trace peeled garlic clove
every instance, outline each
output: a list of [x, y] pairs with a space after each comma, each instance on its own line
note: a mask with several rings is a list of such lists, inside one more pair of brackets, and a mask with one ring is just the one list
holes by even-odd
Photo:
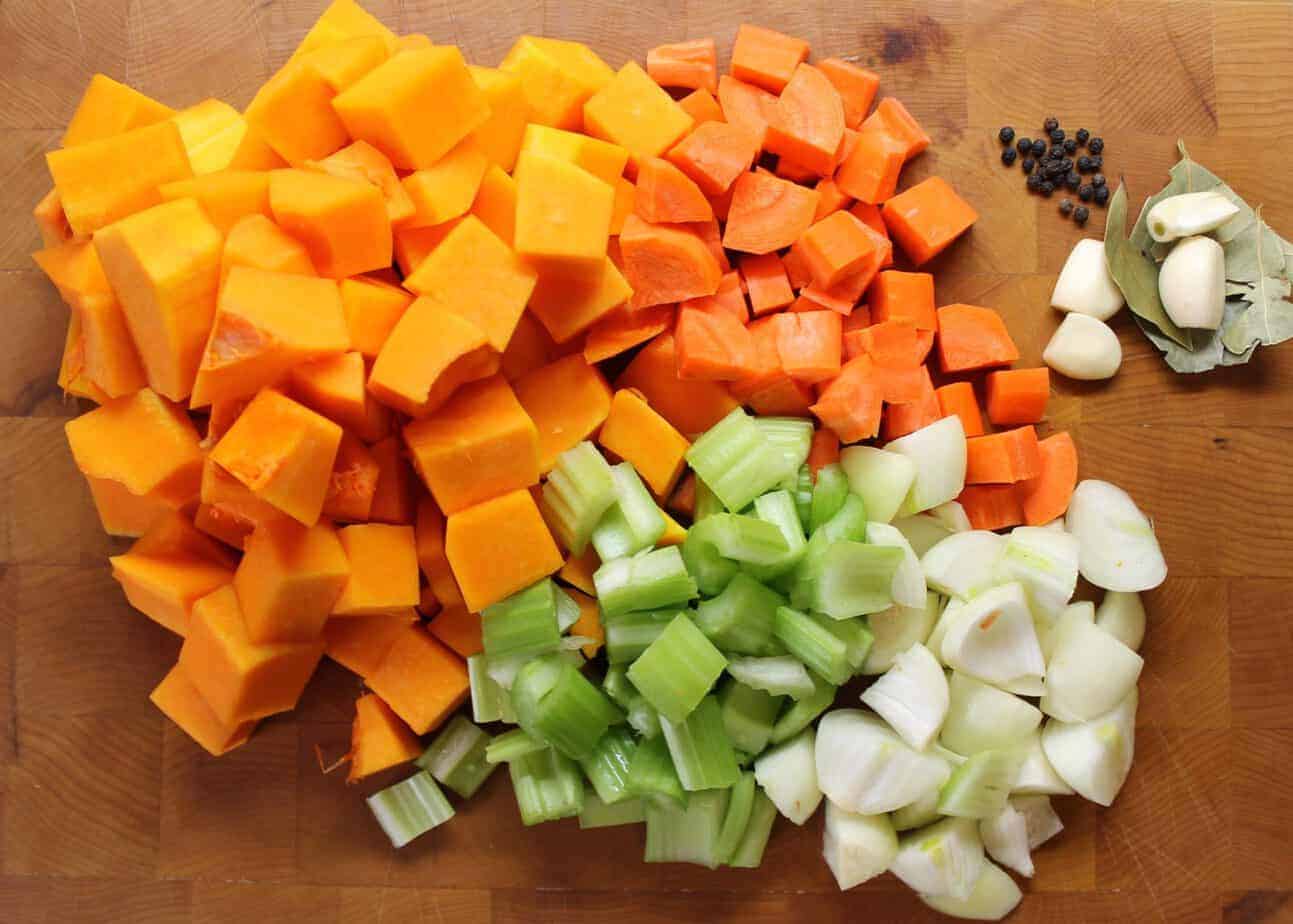
[[1103, 321], [1113, 316], [1124, 305], [1124, 298], [1108, 271], [1103, 242], [1093, 239], [1083, 239], [1076, 244], [1067, 259], [1057, 281], [1051, 297], [1051, 305], [1059, 310], [1089, 315]]
[[1185, 237], [1202, 234], [1217, 229], [1239, 213], [1239, 207], [1219, 192], [1209, 191], [1176, 195], [1161, 201], [1151, 208], [1147, 216], [1147, 226], [1151, 236], [1156, 242], [1165, 242]]
[[1171, 320], [1180, 327], [1214, 330], [1220, 325], [1223, 316], [1225, 295], [1225, 264], [1223, 247], [1210, 237], [1195, 236], [1182, 239], [1175, 244], [1160, 268], [1159, 279], [1159, 293], [1163, 306]]
[[1117, 372], [1121, 364], [1122, 352], [1117, 336], [1103, 321], [1085, 314], [1070, 313], [1064, 319], [1043, 352], [1043, 361], [1050, 367], [1070, 378], [1091, 381], [1110, 378]]

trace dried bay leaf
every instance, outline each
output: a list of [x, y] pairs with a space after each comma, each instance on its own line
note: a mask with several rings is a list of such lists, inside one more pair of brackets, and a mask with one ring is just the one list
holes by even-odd
[[[1135, 317], [1135, 321], [1148, 338], [1164, 355], [1164, 359], [1173, 371], [1183, 374], [1195, 374], [1209, 371], [1215, 367], [1243, 364], [1249, 360], [1256, 348], [1255, 344], [1242, 353], [1234, 353], [1225, 348], [1218, 331], [1191, 331], [1191, 336], [1202, 341], [1197, 348], [1187, 350], [1164, 335], [1151, 323], [1139, 317]], [[1243, 310], [1241, 301], [1227, 301], [1221, 327], [1227, 326]]]

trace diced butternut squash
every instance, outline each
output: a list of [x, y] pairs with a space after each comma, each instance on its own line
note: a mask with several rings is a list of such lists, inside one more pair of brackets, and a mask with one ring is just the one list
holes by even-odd
[[593, 546], [590, 544], [580, 556], [571, 555], [564, 563], [558, 574], [560, 579], [589, 595], [595, 595], [595, 585], [593, 581], [593, 575], [601, 563]]
[[515, 74], [503, 69], [469, 65], [468, 70], [473, 80], [482, 92], [489, 107], [489, 117], [470, 134], [493, 164], [508, 174], [513, 169], [527, 122], [528, 110], [521, 79]]
[[180, 111], [172, 118], [179, 129], [193, 173], [199, 176], [225, 171], [264, 171], [286, 166], [286, 162], [267, 144], [245, 118], [228, 103], [212, 98]]
[[670, 494], [684, 468], [684, 455], [690, 446], [689, 441], [637, 393], [628, 389], [619, 389], [614, 395], [608, 416], [598, 435], [598, 443], [610, 452], [631, 463], [658, 498], [665, 498]]
[[887, 200], [882, 215], [890, 234], [916, 266], [922, 265], [945, 249], [978, 219], [977, 212], [956, 193], [942, 177], [932, 176]]
[[574, 164], [611, 186], [622, 176], [630, 154], [620, 145], [573, 131], [569, 131], [539, 124], [531, 123], [525, 127], [519, 154], [537, 154]]
[[518, 161], [515, 176], [517, 183], [517, 203], [514, 245], [518, 254], [543, 266], [560, 270], [596, 270], [605, 258], [614, 203], [614, 189], [572, 163], [537, 153], [523, 153]]
[[293, 54], [293, 58], [301, 56], [317, 48], [358, 36], [371, 35], [380, 37], [392, 55], [397, 50], [398, 42], [396, 35], [377, 18], [367, 11], [355, 0], [333, 0], [307, 33]]
[[546, 473], [552, 468], [558, 455], [591, 436], [607, 417], [611, 403], [611, 390], [599, 369], [589, 364], [581, 354], [574, 353], [533, 371], [516, 381], [516, 397], [537, 429], [539, 470]]
[[653, 225], [632, 214], [627, 218], [619, 238], [624, 274], [634, 292], [633, 305], [637, 309], [714, 294], [718, 289], [724, 271], [705, 241], [692, 227]]
[[369, 449], [355, 436], [348, 432], [343, 435], [333, 467], [330, 483], [322, 513], [324, 517], [343, 522], [364, 522], [370, 519], [372, 505], [381, 471], [381, 467]]
[[298, 57], [299, 61], [316, 72], [334, 93], [342, 92], [387, 59], [391, 52], [381, 37], [365, 35], [349, 38], [322, 46]]
[[608, 258], [603, 260], [601, 270], [590, 276], [583, 273], [567, 274], [552, 270], [541, 272], [529, 303], [529, 311], [541, 321], [554, 342], [565, 343], [586, 330], [628, 300], [633, 294], [633, 290], [615, 263]]
[[617, 389], [632, 388], [640, 392], [654, 410], [685, 435], [699, 434], [709, 429], [739, 404], [720, 383], [681, 381], [677, 375], [674, 337], [661, 334], [638, 353], [616, 382]]
[[608, 65], [586, 46], [575, 42], [523, 35], [516, 42], [500, 64], [500, 69], [514, 74], [519, 78], [528, 109], [527, 121], [576, 131], [583, 125], [583, 105], [595, 93], [612, 80], [614, 73]]
[[327, 656], [365, 679], [375, 671], [391, 646], [404, 630], [419, 622], [416, 610], [408, 609], [401, 612], [363, 617], [339, 617], [328, 620], [323, 629], [323, 638]]
[[417, 735], [425, 734], [438, 726], [449, 714], [466, 700], [470, 690], [465, 662], [420, 627], [414, 626], [406, 629], [397, 637], [375, 671], [365, 678], [368, 686], [388, 703], [393, 710]]
[[[439, 245], [448, 233], [460, 223], [462, 219], [454, 219], [440, 226], [424, 228], [394, 228], [394, 254], [401, 276], [405, 279], [413, 274], [435, 247]], [[392, 283], [399, 283], [403, 280], [396, 278]]]
[[257, 724], [255, 720], [231, 724], [222, 722], [215, 714], [181, 667], [177, 663], [150, 694], [150, 699], [158, 709], [200, 746], [213, 756], [220, 756], [244, 744], [249, 738]]
[[371, 446], [370, 450], [380, 469], [377, 486], [368, 518], [373, 522], [395, 525], [413, 525], [416, 513], [416, 496], [415, 474], [404, 456], [400, 438], [392, 435]]
[[378, 695], [369, 692], [356, 701], [356, 713], [352, 728], [352, 742], [348, 756], [350, 767], [347, 782], [353, 783], [379, 772], [410, 761], [420, 755], [423, 749], [418, 739], [406, 725]]
[[453, 650], [462, 658], [468, 658], [483, 651], [481, 619], [479, 614], [470, 612], [462, 605], [443, 608], [428, 624], [428, 629], [434, 637]]
[[516, 181], [497, 164], [491, 164], [482, 178], [481, 183], [471, 207], [471, 213], [478, 218], [509, 247], [513, 246], [514, 239], [517, 191]]
[[366, 390], [366, 371], [363, 358], [358, 352], [350, 352], [299, 364], [291, 370], [289, 389], [295, 399], [368, 442], [377, 442], [390, 432], [391, 418], [390, 411], [374, 399]]
[[396, 325], [413, 300], [413, 296], [402, 288], [364, 277], [356, 277], [340, 281], [340, 293], [352, 347], [366, 359], [375, 359]]
[[327, 494], [332, 469], [342, 432], [338, 425], [273, 389], [263, 389], [252, 401], [211, 451], [211, 458], [259, 497], [306, 526], [313, 526], [318, 520]]
[[50, 248], [72, 240], [73, 233], [66, 216], [57, 189], [51, 188], [41, 199], [34, 208], [32, 214], [40, 233], [43, 247]]
[[326, 277], [338, 279], [390, 266], [393, 256], [392, 234], [384, 197], [379, 189], [368, 183], [306, 170], [273, 171], [270, 184], [270, 203], [276, 223], [305, 245], [319, 274]]
[[160, 516], [171, 511], [172, 507], [150, 495], [134, 495], [121, 483], [114, 480], [86, 477], [92, 498], [104, 529], [107, 535], [133, 537], [141, 536]]
[[538, 321], [532, 312], [523, 313], [507, 349], [501, 356], [500, 373], [511, 383], [527, 373], [546, 364], [559, 355], [557, 346], [542, 324]]
[[339, 177], [369, 182], [380, 190], [386, 202], [388, 219], [393, 226], [409, 221], [414, 215], [414, 205], [389, 159], [380, 151], [366, 142], [357, 141], [320, 160], [306, 162], [305, 167]]
[[222, 234], [226, 234], [244, 217], [254, 215], [270, 218], [269, 189], [270, 173], [245, 170], [230, 170], [167, 183], [158, 189], [163, 201], [191, 198], [197, 200], [208, 217]]
[[96, 73], [92, 77], [63, 136], [62, 147], [71, 148], [87, 143], [122, 134], [131, 130], [165, 121], [174, 115], [174, 110], [127, 85], [120, 83], [101, 73]]
[[246, 538], [258, 527], [283, 516], [277, 508], [253, 494], [245, 485], [214, 462], [208, 456], [203, 463], [199, 506], [194, 525], [203, 531], [236, 548], [244, 548]]
[[809, 43], [766, 28], [743, 23], [738, 29], [732, 51], [731, 70], [733, 77], [775, 93], [780, 93], [790, 81], [798, 65], [807, 60], [809, 53]]
[[660, 157], [677, 143], [694, 125], [693, 119], [635, 62], [630, 60], [617, 72], [612, 80], [597, 92], [585, 103], [583, 113], [585, 131], [594, 136], [617, 144], [627, 150], [633, 163], [649, 157]]
[[291, 165], [299, 165], [326, 157], [349, 143], [350, 139], [345, 125], [332, 106], [337, 93], [321, 73], [303, 60], [297, 59], [288, 62], [260, 88], [245, 111], [246, 121], [281, 158]]
[[284, 516], [260, 525], [245, 541], [245, 554], [238, 567], [234, 582], [248, 638], [254, 643], [285, 642], [308, 642], [317, 638], [348, 581], [351, 571], [336, 528], [325, 521], [308, 528]]
[[595, 598], [579, 590], [566, 591], [579, 606], [580, 616], [572, 625], [569, 631], [570, 636], [592, 639], [589, 643], [580, 647], [586, 658], [594, 658], [604, 644], [605, 634], [598, 603]]
[[414, 206], [414, 214], [407, 222], [408, 227], [428, 227], [438, 225], [467, 213], [475, 199], [489, 162], [484, 149], [469, 135], [432, 165], [417, 171], [404, 178], [401, 184]]
[[449, 515], [446, 528], [445, 551], [467, 607], [475, 613], [558, 570], [563, 560], [530, 492], [522, 488]]
[[415, 530], [419, 567], [426, 578], [432, 592], [441, 605], [446, 608], [463, 605], [463, 600], [445, 553], [444, 542], [446, 523], [445, 518], [432, 499], [424, 496], [419, 502]]
[[677, 310], [674, 304], [661, 304], [640, 309], [633, 309], [628, 306], [622, 306], [611, 311], [589, 328], [584, 340], [583, 354], [587, 362], [594, 363], [619, 355], [650, 340], [673, 326]]
[[221, 260], [220, 276], [222, 284], [234, 266], [243, 266], [274, 272], [306, 276], [315, 275], [315, 268], [304, 245], [283, 230], [265, 215], [254, 214], [245, 216], [230, 228], [225, 239]]
[[233, 585], [226, 585], [194, 603], [188, 632], [179, 657], [179, 666], [222, 724], [231, 725], [287, 711], [294, 708], [322, 653], [321, 641], [256, 644], [250, 640]]
[[355, 524], [339, 529], [339, 537], [349, 563], [349, 580], [333, 608], [333, 616], [361, 616], [395, 612], [415, 606], [418, 602], [418, 567], [413, 526], [379, 524]]

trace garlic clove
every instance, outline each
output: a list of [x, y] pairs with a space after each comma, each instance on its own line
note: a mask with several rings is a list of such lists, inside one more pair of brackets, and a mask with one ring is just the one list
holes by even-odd
[[1146, 218], [1147, 226], [1152, 239], [1160, 243], [1205, 233], [1217, 229], [1239, 213], [1239, 207], [1224, 195], [1214, 190], [1173, 196], [1159, 202], [1151, 208]]
[[1059, 310], [1089, 315], [1103, 321], [1113, 316], [1124, 305], [1124, 298], [1108, 271], [1103, 242], [1095, 239], [1083, 239], [1076, 244], [1068, 257], [1058, 278], [1051, 297], [1051, 305]]
[[1070, 313], [1064, 319], [1043, 352], [1043, 361], [1050, 367], [1070, 378], [1091, 381], [1110, 378], [1119, 370], [1122, 357], [1121, 347], [1116, 335], [1109, 326], [1099, 319], [1084, 314]]
[[1223, 247], [1210, 237], [1195, 236], [1182, 239], [1175, 244], [1160, 268], [1158, 284], [1161, 302], [1171, 320], [1180, 327], [1214, 330], [1220, 325], [1223, 316], [1225, 296], [1225, 261]]

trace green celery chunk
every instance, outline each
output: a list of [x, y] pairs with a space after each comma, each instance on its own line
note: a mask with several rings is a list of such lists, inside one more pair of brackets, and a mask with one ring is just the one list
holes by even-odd
[[578, 620], [581, 614], [579, 604], [563, 588], [557, 587], [555, 595], [556, 609], [559, 632], [566, 633]]
[[808, 726], [820, 715], [833, 704], [838, 688], [811, 671], [809, 673], [813, 689], [806, 695], [792, 702], [783, 714], [775, 722], [770, 739], [770, 744], [778, 744], [792, 738]]
[[661, 716], [677, 723], [682, 722], [701, 701], [727, 666], [727, 661], [721, 653], [685, 614], [679, 614], [628, 670], [629, 679]]
[[857, 617], [839, 620], [812, 612], [811, 616], [824, 628], [846, 644], [846, 659], [853, 675], [857, 674], [864, 664], [874, 642], [874, 636], [869, 627], [866, 617]]
[[844, 641], [828, 630], [817, 620], [807, 614], [789, 607], [780, 607], [777, 612], [773, 632], [785, 645], [791, 655], [799, 660], [813, 672], [838, 685], [843, 684], [853, 675], [848, 660], [848, 647]]
[[592, 443], [584, 441], [560, 454], [542, 489], [542, 508], [546, 521], [551, 525], [566, 548], [576, 555], [583, 553], [595, 527], [616, 501], [615, 483], [610, 465]]
[[531, 660], [518, 672], [512, 691], [512, 699], [519, 723], [531, 736], [543, 740], [568, 757], [579, 760], [588, 756], [611, 724], [622, 720], [622, 713], [601, 690], [584, 677], [577, 668], [559, 655], [546, 655]]
[[628, 777], [628, 788], [631, 793], [640, 797], [649, 804], [671, 803], [677, 806], [686, 806], [688, 795], [679, 778], [664, 738], [660, 736], [641, 740], [630, 762]]
[[1015, 751], [998, 749], [981, 751], [970, 756], [955, 770], [939, 792], [938, 812], [943, 815], [976, 819], [992, 818], [1004, 809], [1022, 762], [1022, 756]]
[[812, 498], [814, 487], [814, 477], [811, 469], [805, 465], [800, 468], [795, 488], [793, 492], [796, 512], [800, 522], [801, 529], [807, 534], [811, 523]]
[[718, 596], [699, 602], [694, 618], [697, 625], [720, 650], [728, 653], [758, 655], [766, 653], [771, 638], [776, 609], [787, 603], [786, 599], [747, 574], [736, 574]]
[[904, 558], [904, 550], [893, 546], [872, 545], [852, 540], [836, 540], [815, 554], [811, 543], [798, 571], [798, 579], [790, 600], [794, 606], [824, 613], [832, 618], [843, 619], [882, 611], [892, 605], [892, 589], [893, 577]]
[[761, 788], [755, 788], [749, 819], [740, 841], [728, 862], [730, 866], [738, 868], [758, 868], [761, 864], [764, 851], [778, 813], [776, 807]]
[[602, 682], [602, 688], [614, 703], [627, 711], [634, 700], [640, 695], [627, 678], [627, 667], [621, 664], [611, 664], [608, 668]]
[[477, 653], [467, 659], [473, 718], [476, 722], [502, 721], [515, 723], [516, 719], [508, 691], [504, 688], [491, 676], [485, 655]]
[[604, 644], [609, 665], [627, 664], [637, 659], [662, 632], [665, 628], [682, 610], [675, 609], [652, 610], [626, 613], [607, 619], [604, 626]]
[[812, 694], [814, 687], [810, 673], [800, 661], [788, 654], [768, 657], [732, 658], [727, 667], [728, 673], [737, 680], [756, 689], [775, 695], [787, 695], [797, 699]]
[[728, 678], [719, 693], [719, 701], [724, 729], [734, 747], [751, 755], [757, 755], [765, 749], [769, 742], [777, 716], [784, 701], [784, 697], [753, 688], [733, 678]]
[[485, 608], [481, 614], [482, 643], [485, 655], [490, 659], [499, 660], [515, 657], [530, 657], [557, 650], [561, 635], [557, 614], [557, 586], [551, 579], [546, 578], [501, 601]]
[[722, 503], [714, 494], [702, 478], [696, 475], [696, 495], [694, 511], [692, 519], [693, 524], [699, 522], [710, 515], [725, 511]]
[[727, 863], [731, 861], [743, 838], [753, 810], [757, 787], [753, 772], [743, 772], [731, 788], [726, 811], [717, 841], [715, 853], [719, 863]]
[[590, 754], [578, 762], [602, 802], [613, 804], [631, 796], [628, 790], [628, 772], [637, 744], [631, 732], [625, 726], [617, 725], [607, 730]]
[[740, 408], [736, 408], [693, 443], [686, 455], [686, 460], [729, 512], [742, 510], [758, 496], [774, 487], [796, 469], [787, 464], [787, 457], [779, 447], [766, 436], [754, 420]]
[[846, 475], [838, 463], [831, 463], [818, 470], [817, 477], [812, 493], [810, 521], [808, 529], [810, 536], [839, 512], [849, 494], [849, 484]]
[[491, 736], [479, 728], [464, 716], [456, 715], [443, 728], [414, 764], [430, 772], [440, 782], [464, 798], [471, 798], [493, 771], [496, 766], [486, 760], [486, 751], [491, 741]]
[[424, 770], [369, 797], [367, 802], [376, 819], [394, 847], [400, 848], [422, 834], [442, 824], [454, 815], [454, 811], [431, 774]]
[[582, 810], [584, 802], [584, 784], [577, 764], [569, 758], [552, 748], [519, 757], [509, 763], [509, 772], [523, 824], [528, 826], [577, 815]]
[[865, 541], [867, 523], [866, 508], [862, 498], [849, 492], [838, 509], [831, 517], [811, 532], [814, 539], [821, 533], [819, 542], [826, 546], [837, 540]]
[[659, 714], [640, 693], [638, 697], [627, 710], [627, 722], [642, 738], [658, 738], [662, 732], [661, 723]]
[[777, 527], [787, 545], [787, 551], [778, 557], [776, 562], [769, 564], [748, 563], [743, 566], [746, 571], [761, 581], [771, 580], [792, 570], [802, 557], [806, 546], [806, 538], [792, 495], [787, 491], [782, 490], [766, 493], [754, 501], [755, 516], [762, 521], [770, 523]]
[[648, 802], [646, 806], [646, 843], [643, 861], [650, 863], [691, 863], [716, 868], [721, 862], [716, 851], [729, 798], [727, 789], [719, 789], [692, 793], [685, 808]]
[[782, 454], [790, 478], [797, 482], [798, 473], [805, 464], [811, 449], [814, 427], [813, 422], [805, 418], [769, 416], [760, 416], [755, 418], [756, 425], [766, 438], [772, 442]]
[[630, 555], [653, 546], [666, 530], [666, 522], [662, 513], [631, 463], [623, 462], [611, 467], [615, 490], [615, 503], [608, 508], [592, 532], [591, 541], [601, 561], [608, 561]]
[[725, 788], [735, 784], [740, 772], [735, 753], [725, 731], [720, 706], [716, 697], [711, 695], [705, 697], [683, 722], [675, 723], [666, 718], [661, 718], [662, 731], [673, 763], [684, 789], [691, 791]]
[[696, 583], [688, 573], [679, 549], [671, 546], [603, 563], [594, 574], [593, 578], [604, 621], [608, 618], [634, 611], [651, 610], [683, 605], [697, 596]]
[[515, 728], [493, 738], [485, 749], [485, 761], [491, 764], [505, 763], [548, 748], [545, 743], [531, 736], [523, 729]]
[[645, 821], [645, 805], [641, 798], [627, 798], [612, 804], [604, 803], [593, 789], [585, 792], [583, 808], [578, 815], [580, 829], [598, 828], [641, 823]]
[[789, 545], [777, 526], [751, 516], [718, 512], [691, 527], [682, 546], [682, 556], [700, 591], [708, 596], [719, 593], [739, 570], [742, 563], [757, 565], [775, 565], [789, 552]]

